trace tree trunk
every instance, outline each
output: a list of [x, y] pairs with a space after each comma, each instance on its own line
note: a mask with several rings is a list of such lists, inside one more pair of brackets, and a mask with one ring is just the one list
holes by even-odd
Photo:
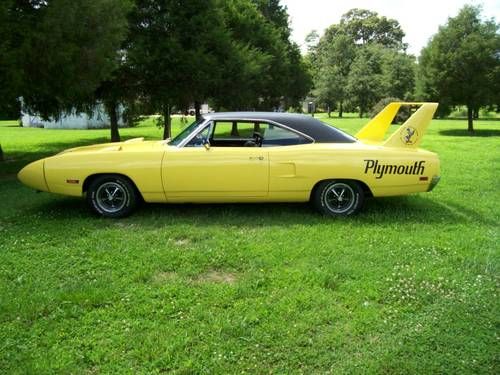
[[3, 151], [1, 145], [0, 146], [0, 162], [4, 161], [4, 156]]
[[479, 119], [479, 107], [475, 107], [473, 111], [473, 118], [475, 119]]
[[328, 118], [331, 118], [331, 108], [329, 104], [327, 107]]
[[110, 121], [111, 142], [120, 142], [120, 138], [118, 126], [118, 122], [117, 105], [116, 101], [112, 101], [107, 102], [106, 107]]
[[343, 114], [343, 104], [341, 101], [339, 104], [339, 118], [342, 118]]
[[163, 139], [167, 139], [171, 137], [171, 108], [169, 104], [165, 104], [163, 108], [164, 126]]
[[199, 101], [195, 101], [194, 103], [195, 109], [195, 114], [196, 120], [199, 120], [201, 117], [201, 103]]
[[468, 105], [467, 107], [468, 119], [468, 130], [471, 134], [472, 133], [474, 132], [473, 125], [473, 109], [472, 105]]

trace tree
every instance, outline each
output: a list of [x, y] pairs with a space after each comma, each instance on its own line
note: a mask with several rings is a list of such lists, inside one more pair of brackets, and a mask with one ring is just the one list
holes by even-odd
[[309, 53], [315, 50], [318, 44], [320, 37], [320, 36], [317, 31], [318, 30], [311, 30], [306, 37], [304, 41], [306, 45], [307, 49], [308, 54]]
[[[14, 26], [10, 20], [10, 10], [12, 6], [12, 0], [6, 0], [5, 3], [0, 6], [0, 51], [3, 51], [0, 54], [0, 82], [3, 82], [0, 86], [0, 116], [11, 111], [7, 103], [11, 103], [16, 100], [15, 93], [13, 89], [15, 78], [19, 72], [16, 65], [12, 63], [11, 54], [11, 49], [13, 29], [10, 28]], [[4, 159], [3, 151], [0, 143], [0, 162], [5, 160]]]
[[[267, 18], [262, 12], [266, 9], [266, 5], [263, 1], [243, 0], [232, 0], [228, 1], [220, 1], [219, 3], [229, 40], [221, 41], [220, 47], [217, 52], [220, 62], [219, 66], [221, 79], [214, 83], [211, 99], [216, 108], [230, 110], [237, 110], [254, 109], [263, 103], [268, 101], [272, 95], [268, 89], [273, 78], [270, 68], [274, 65], [278, 55], [283, 52], [280, 41], [285, 30], [280, 28], [280, 19], [281, 14], [273, 15], [273, 8], [267, 9]], [[273, 22], [278, 22], [279, 26], [276, 26]], [[281, 8], [274, 8], [275, 12]]]
[[130, 34], [127, 53], [127, 58], [133, 72], [139, 79], [139, 88], [144, 98], [149, 101], [152, 107], [163, 114], [164, 138], [171, 136], [170, 121], [171, 109], [175, 106], [183, 108], [194, 102], [199, 109], [199, 104], [215, 93], [224, 77], [225, 57], [232, 59], [231, 52], [238, 56], [237, 49], [232, 43], [229, 32], [226, 26], [223, 11], [218, 0], [192, 0], [180, 2], [169, 0], [138, 0], [130, 18]]
[[9, 99], [22, 97], [25, 108], [40, 115], [44, 118], [59, 117], [62, 113], [73, 110], [88, 110], [94, 105], [94, 93], [103, 80], [107, 79], [116, 68], [119, 62], [119, 46], [125, 35], [127, 25], [126, 14], [129, 8], [128, 0], [97, 0], [93, 1], [75, 0], [10, 0], [1, 6], [0, 17], [6, 17], [8, 30], [2, 29], [7, 65], [0, 56], [0, 75], [10, 73], [6, 81]]
[[400, 98], [407, 100], [412, 99], [414, 95], [416, 72], [417, 67], [415, 57], [402, 52], [387, 48], [385, 48], [380, 50], [382, 51], [382, 61], [383, 79], [385, 86], [385, 90], [384, 97], [391, 97]]
[[290, 42], [291, 31], [286, 7], [281, 5], [279, 0], [253, 0], [258, 10], [267, 22], [261, 29], [260, 41], [254, 40], [255, 46], [270, 55], [271, 61], [270, 65], [264, 67], [264, 73], [268, 77], [262, 83], [262, 93], [257, 108], [269, 110], [277, 108], [283, 105], [287, 108], [291, 106], [297, 106], [300, 99], [304, 97], [311, 88], [312, 82], [305, 63], [300, 53], [299, 47], [294, 43]]
[[380, 51], [376, 46], [364, 46], [358, 53], [351, 67], [347, 82], [347, 92], [351, 102], [359, 107], [359, 117], [361, 117], [384, 95], [384, 84], [382, 68], [382, 59]]
[[226, 53], [221, 66], [225, 71], [223, 78], [212, 99], [216, 108], [235, 109], [273, 109], [283, 106], [290, 106], [297, 105], [298, 101], [308, 93], [311, 83], [307, 68], [297, 45], [289, 41], [290, 30], [288, 24], [288, 16], [285, 8], [280, 5], [278, 1], [264, 1], [232, 0], [230, 1], [221, 1], [221, 6], [224, 10], [224, 18], [231, 37], [231, 48], [225, 51], [230, 51], [234, 49], [235, 53]]
[[340, 25], [349, 36], [354, 40], [356, 44], [377, 44], [382, 46], [399, 50], [406, 49], [406, 45], [402, 41], [404, 33], [398, 21], [393, 19], [389, 19], [384, 16], [380, 16], [375, 12], [368, 10], [355, 8], [350, 10], [341, 17]]
[[[340, 23], [332, 25], [327, 29], [314, 50], [309, 55], [310, 62], [314, 57], [314, 63], [318, 66], [312, 69], [314, 76], [314, 92], [319, 102], [329, 108], [337, 106], [341, 118], [345, 102], [360, 106], [360, 114], [366, 113], [368, 109], [379, 99], [386, 95], [412, 97], [414, 82], [414, 59], [404, 52], [406, 46], [403, 42], [404, 33], [396, 20], [389, 19], [374, 12], [362, 9], [353, 9], [342, 16]], [[365, 97], [362, 92], [363, 88], [370, 90]], [[365, 57], [370, 57], [370, 61], [361, 61]], [[363, 77], [363, 73], [370, 76]], [[362, 86], [355, 87], [356, 83]]]
[[285, 73], [288, 79], [283, 92], [283, 100], [284, 108], [288, 108], [292, 107], [297, 108], [300, 106], [299, 104], [310, 90], [312, 86], [312, 77], [309, 72], [306, 62], [302, 56], [299, 48], [294, 42], [288, 46], [288, 65]]
[[19, 115], [19, 105], [16, 94], [19, 78], [22, 70], [14, 59], [13, 50], [13, 46], [16, 44], [15, 35], [18, 31], [18, 24], [14, 22], [12, 16], [13, 0], [5, 0], [0, 7], [0, 52], [0, 82], [3, 82], [0, 86], [0, 118], [8, 118], [12, 119], [16, 114]]
[[259, 101], [257, 108], [269, 110], [281, 107], [297, 107], [300, 100], [304, 98], [311, 87], [312, 83], [306, 64], [301, 55], [300, 50], [297, 44], [290, 42], [291, 31], [286, 7], [281, 5], [279, 0], [253, 0], [258, 6], [258, 10], [263, 16], [266, 21], [260, 29], [259, 40], [250, 35], [240, 41], [244, 42], [248, 37], [253, 38], [252, 45], [268, 54], [270, 58], [270, 65], [264, 65], [262, 71], [261, 87], [262, 91], [259, 95]]
[[420, 95], [426, 100], [436, 100], [443, 101], [452, 105], [466, 105], [468, 114], [468, 131], [473, 132], [474, 111], [478, 111], [479, 107], [488, 104], [494, 104], [497, 100], [500, 89], [500, 37], [498, 33], [499, 25], [493, 20], [482, 20], [481, 15], [481, 8], [467, 5], [462, 8], [457, 16], [449, 19], [445, 25], [440, 27], [438, 33], [434, 35], [426, 47], [422, 50], [419, 62], [419, 77], [421, 81], [419, 85]]
[[351, 66], [357, 52], [356, 46], [352, 37], [346, 33], [343, 28], [333, 24], [325, 33], [318, 46], [318, 54], [317, 61], [319, 66], [315, 80], [315, 93], [320, 103], [327, 105], [329, 116], [330, 110], [338, 102], [339, 112], [339, 117], [343, 116], [343, 106], [347, 96], [347, 81]]

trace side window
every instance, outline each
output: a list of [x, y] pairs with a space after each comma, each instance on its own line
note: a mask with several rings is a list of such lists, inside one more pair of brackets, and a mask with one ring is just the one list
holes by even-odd
[[250, 122], [230, 121], [216, 121], [212, 139], [216, 140], [228, 140], [247, 139], [252, 137], [254, 132], [255, 124]]
[[259, 132], [260, 131], [259, 122], [245, 121], [238, 121], [227, 120], [223, 121], [214, 121], [214, 128], [210, 138], [210, 144], [215, 147], [252, 147], [261, 146], [255, 140], [254, 133]]
[[187, 147], [199, 147], [203, 146], [204, 142], [206, 142], [209, 138], [211, 130], [211, 125], [208, 125], [197, 134], [184, 146]]
[[284, 128], [271, 124], [263, 124], [262, 129], [262, 134], [263, 138], [262, 147], [278, 146], [297, 145], [303, 144], [312, 143], [310, 140], [294, 132]]

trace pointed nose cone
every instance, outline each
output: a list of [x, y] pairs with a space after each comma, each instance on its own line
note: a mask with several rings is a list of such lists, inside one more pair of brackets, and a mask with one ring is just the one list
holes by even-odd
[[44, 169], [44, 160], [42, 159], [29, 164], [21, 170], [18, 174], [18, 178], [21, 182], [27, 186], [37, 190], [44, 191], [49, 191], [45, 180]]

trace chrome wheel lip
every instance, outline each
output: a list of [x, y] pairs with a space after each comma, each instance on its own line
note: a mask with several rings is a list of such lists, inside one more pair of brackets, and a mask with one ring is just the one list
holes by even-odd
[[328, 209], [332, 212], [338, 214], [342, 214], [347, 212], [354, 207], [356, 199], [356, 194], [353, 188], [349, 185], [345, 183], [337, 182], [333, 183], [326, 188], [323, 197], [323, 202]]
[[102, 210], [107, 213], [116, 213], [122, 210], [126, 206], [128, 198], [128, 193], [125, 187], [117, 182], [110, 181], [104, 183], [100, 185], [96, 191], [95, 196], [95, 201], [97, 206]]

